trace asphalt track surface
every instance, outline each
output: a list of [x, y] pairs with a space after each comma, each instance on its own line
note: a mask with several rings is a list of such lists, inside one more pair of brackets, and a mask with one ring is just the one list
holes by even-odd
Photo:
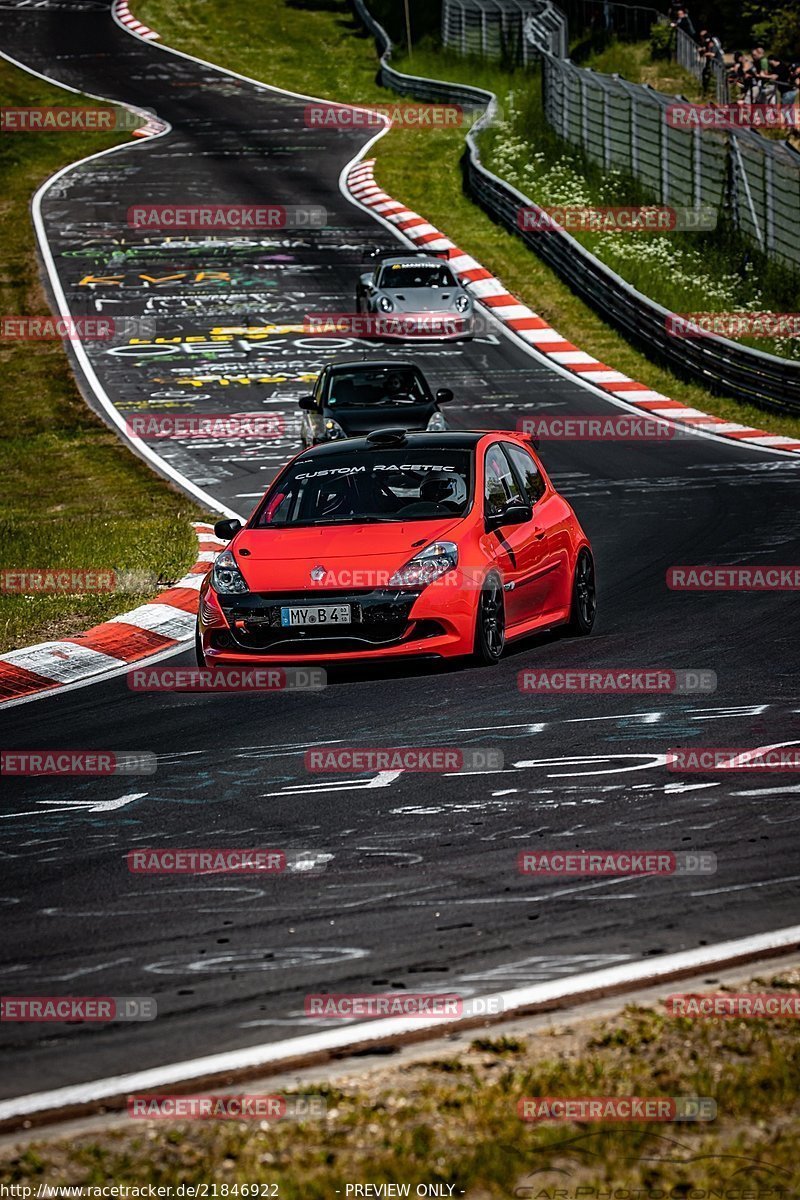
[[[91, 780], [3, 780], [2, 987], [4, 994], [156, 996], [157, 1021], [107, 1026], [2, 1024], [2, 1098], [312, 1031], [302, 1007], [307, 991], [453, 990], [468, 996], [786, 926], [797, 920], [800, 783], [795, 775], [675, 776], [656, 757], [675, 745], [750, 747], [799, 739], [797, 597], [791, 593], [683, 594], [667, 590], [664, 572], [674, 563], [798, 563], [798, 464], [786, 457], [693, 436], [668, 443], [559, 443], [544, 449], [545, 464], [576, 509], [594, 545], [600, 581], [600, 617], [590, 640], [546, 635], [512, 648], [497, 668], [414, 666], [337, 672], [324, 692], [254, 695], [132, 694], [122, 677], [2, 712], [3, 747], [149, 749], [159, 756], [156, 776]], [[173, 129], [68, 171], [43, 200], [43, 218], [72, 312], [149, 318], [172, 343], [89, 345], [92, 364], [121, 413], [275, 411], [287, 417], [286, 435], [274, 443], [172, 443], [157, 448], [176, 468], [233, 510], [245, 513], [295, 445], [294, 402], [331, 355], [363, 350], [291, 332], [205, 344], [211, 328], [300, 325], [307, 311], [348, 311], [366, 246], [396, 247], [391, 233], [340, 195], [337, 178], [367, 136], [308, 129], [302, 100], [244, 83], [130, 37], [98, 3], [86, 8], [64, 1], [45, 10], [0, 5], [1, 49], [36, 71], [90, 93], [153, 108]], [[434, 385], [454, 387], [453, 423], [460, 427], [513, 428], [520, 414], [612, 412], [611, 402], [559, 375], [500, 331], [470, 344], [410, 348]], [[193, 200], [323, 205], [328, 215], [324, 231], [280, 231], [260, 238], [144, 235], [125, 226], [129, 205]], [[517, 672], [527, 667], [652, 666], [714, 670], [720, 683], [714, 696], [543, 698], [518, 692]], [[516, 854], [526, 848], [707, 850], [719, 859], [716, 875], [690, 878], [529, 880], [516, 873]], [[320, 745], [492, 746], [503, 749], [506, 769], [500, 774], [312, 776], [304, 770], [304, 747]], [[124, 859], [131, 847], [249, 846], [312, 850], [320, 870], [267, 878], [135, 877]]]

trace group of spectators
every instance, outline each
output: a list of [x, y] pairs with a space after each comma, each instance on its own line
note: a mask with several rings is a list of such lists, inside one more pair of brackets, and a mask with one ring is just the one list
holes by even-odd
[[725, 54], [719, 38], [705, 28], [696, 28], [687, 7], [674, 5], [671, 14], [672, 27], [681, 31], [696, 44], [699, 59], [703, 66], [702, 79], [704, 90], [709, 90], [715, 70], [725, 72], [731, 91], [732, 99], [749, 104], [793, 105], [800, 92], [800, 62], [787, 63], [761, 46], [755, 46], [749, 54], [739, 51], [733, 53], [733, 66], [726, 64]]
[[777, 104], [784, 106], [794, 104], [800, 91], [800, 63], [787, 63], [774, 55], [767, 53], [763, 46], [756, 46], [749, 55], [737, 51], [733, 56], [733, 67], [728, 73], [729, 82], [736, 93], [736, 98], [744, 103]]

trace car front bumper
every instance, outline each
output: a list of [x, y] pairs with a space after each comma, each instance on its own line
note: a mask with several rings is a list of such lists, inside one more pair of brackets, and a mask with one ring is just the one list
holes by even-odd
[[[420, 591], [384, 588], [369, 590], [321, 590], [256, 593], [217, 597], [227, 625], [204, 625], [202, 596], [209, 586], [207, 582], [201, 594], [201, 611], [198, 624], [203, 653], [208, 664], [233, 665], [263, 661], [283, 663], [313, 663], [401, 657], [458, 657], [473, 651], [477, 593], [473, 588], [459, 587], [455, 572], [453, 582], [444, 583], [446, 576]], [[280, 608], [350, 604], [354, 621], [348, 625], [304, 627], [280, 625]]]

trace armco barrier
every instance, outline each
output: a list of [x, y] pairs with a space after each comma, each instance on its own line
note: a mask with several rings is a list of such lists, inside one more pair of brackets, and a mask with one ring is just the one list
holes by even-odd
[[800, 414], [800, 364], [741, 345], [723, 337], [677, 338], [666, 332], [669, 311], [630, 286], [567, 233], [546, 236], [518, 229], [517, 214], [520, 207], [539, 208], [534, 202], [482, 165], [476, 135], [491, 122], [498, 108], [495, 95], [482, 89], [403, 74], [390, 65], [392, 42], [362, 0], [352, 0], [355, 12], [375, 39], [380, 60], [378, 79], [383, 86], [417, 99], [461, 104], [466, 109], [486, 108], [486, 112], [468, 131], [462, 164], [465, 192], [495, 220], [520, 238], [576, 293], [645, 354], [666, 364], [677, 374], [711, 389], [777, 412]]

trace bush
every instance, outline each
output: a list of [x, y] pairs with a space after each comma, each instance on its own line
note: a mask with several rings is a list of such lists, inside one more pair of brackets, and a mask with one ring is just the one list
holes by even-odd
[[650, 36], [650, 51], [652, 60], [670, 59], [672, 51], [673, 32], [671, 26], [663, 24], [656, 24], [651, 27]]
[[796, 60], [800, 54], [800, 12], [788, 8], [778, 10], [767, 19], [760, 22], [752, 27], [751, 41], [753, 45], [764, 45], [772, 53], [785, 60]]

